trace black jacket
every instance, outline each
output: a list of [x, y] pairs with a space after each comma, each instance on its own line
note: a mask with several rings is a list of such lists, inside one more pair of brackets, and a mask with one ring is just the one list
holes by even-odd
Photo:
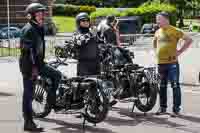
[[112, 26], [109, 25], [104, 22], [103, 23], [104, 19], [99, 25], [98, 28], [98, 34], [103, 41], [104, 39], [104, 43], [109, 44], [107, 43], [117, 46], [117, 35], [115, 30], [114, 32], [114, 28], [113, 30]]
[[30, 77], [32, 73], [32, 68], [33, 66], [37, 67], [39, 71], [41, 71], [40, 70], [44, 64], [45, 52], [45, 48], [44, 33], [44, 29], [36, 24], [32, 22], [28, 22], [23, 28], [22, 31], [22, 35], [20, 39], [20, 43], [21, 53], [19, 61], [20, 67], [20, 71], [22, 72], [23, 76]]
[[90, 75], [95, 75], [99, 74], [100, 69], [99, 66], [100, 68], [99, 62], [100, 64], [99, 57], [99, 52], [98, 45], [96, 37], [92, 35], [93, 34], [89, 32], [85, 33], [82, 33], [78, 31], [74, 33], [73, 37], [73, 41], [75, 45], [77, 48], [78, 56], [78, 60], [77, 73], [79, 76]]
[[104, 31], [103, 35], [105, 38], [105, 42], [110, 44], [114, 44], [113, 45], [117, 46], [117, 36], [115, 31], [113, 31], [115, 30], [110, 27]]

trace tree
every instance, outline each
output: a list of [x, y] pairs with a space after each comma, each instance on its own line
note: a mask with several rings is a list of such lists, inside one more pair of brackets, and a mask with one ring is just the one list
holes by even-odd
[[[136, 7], [144, 3], [145, 2], [149, 1], [147, 0], [65, 0], [66, 2], [66, 3], [70, 4], [85, 5], [89, 5], [102, 6], [117, 7]], [[56, 0], [59, 1], [63, 1], [61, 0]]]
[[184, 10], [188, 10], [188, 9], [193, 11], [193, 16], [197, 15], [196, 14], [196, 12], [199, 8], [200, 10], [200, 0], [160, 0], [160, 2], [166, 2], [176, 6], [178, 11], [179, 25], [177, 26], [182, 27], [184, 26], [183, 18], [184, 18], [183, 16]]
[[178, 14], [179, 22], [178, 27], [183, 27], [184, 26], [183, 19], [183, 11], [185, 7], [187, 1], [190, 1], [188, 0], [160, 0], [161, 3], [168, 3], [176, 6], [178, 12], [177, 16]]

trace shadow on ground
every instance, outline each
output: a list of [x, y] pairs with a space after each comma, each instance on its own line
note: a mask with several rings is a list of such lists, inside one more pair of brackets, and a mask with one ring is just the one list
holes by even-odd
[[[169, 116], [170, 117], [166, 117], [156, 116], [155, 113], [145, 113], [134, 112], [130, 112], [130, 110], [123, 108], [114, 107], [113, 109], [112, 107], [112, 111], [116, 111], [120, 116], [121, 117], [117, 117], [109, 116], [105, 122], [106, 122], [114, 126], [137, 126], [138, 124], [142, 124], [152, 126], [158, 126], [167, 128], [171, 128], [184, 131], [191, 132], [197, 132], [198, 130], [191, 127], [191, 125], [186, 125], [181, 122], [180, 124], [179, 121], [185, 120], [190, 122], [199, 123], [200, 123], [200, 117], [193, 116], [189, 115], [182, 114], [173, 120], [174, 119]], [[177, 122], [176, 119], [179, 119]], [[166, 114], [169, 115], [171, 114]], [[122, 118], [125, 117], [127, 118]]]
[[87, 125], [87, 124], [86, 122], [85, 129], [83, 129], [83, 125], [80, 123], [76, 124], [74, 123], [70, 123], [60, 120], [53, 119], [47, 118], [43, 118], [45, 119], [38, 119], [45, 122], [56, 123], [58, 125], [62, 126], [62, 127], [50, 129], [53, 130], [59, 131], [59, 133], [84, 133], [89, 132], [87, 131], [94, 133], [92, 132], [99, 133], [116, 133], [114, 132], [110, 129], [107, 129], [102, 127], [98, 127], [98, 123], [97, 126], [91, 126]]
[[14, 96], [14, 94], [2, 92], [0, 92], [0, 97], [3, 97]]

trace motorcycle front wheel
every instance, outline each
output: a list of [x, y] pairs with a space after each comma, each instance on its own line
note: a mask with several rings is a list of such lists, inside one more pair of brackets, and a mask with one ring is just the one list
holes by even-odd
[[137, 88], [137, 100], [135, 102], [136, 107], [142, 112], [147, 112], [151, 110], [152, 110], [155, 105], [157, 100], [158, 89], [157, 87], [159, 86], [150, 83], [145, 76], [144, 74], [141, 78], [141, 80]]
[[88, 89], [86, 90], [84, 98], [85, 106], [84, 116], [87, 121], [91, 123], [99, 123], [103, 121], [107, 116], [109, 109], [109, 102], [107, 97], [105, 93], [98, 84], [97, 87], [98, 88], [91, 88], [95, 90]]

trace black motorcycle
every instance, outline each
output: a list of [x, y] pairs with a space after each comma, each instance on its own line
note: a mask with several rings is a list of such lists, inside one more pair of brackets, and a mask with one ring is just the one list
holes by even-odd
[[[135, 106], [141, 111], [143, 112], [147, 112], [151, 110], [153, 110], [152, 109], [156, 103], [158, 90], [158, 84], [157, 82], [155, 68], [146, 68], [133, 63], [132, 59], [134, 56], [134, 54], [124, 48], [114, 46], [110, 45], [102, 45], [100, 49], [101, 49], [101, 67], [102, 75], [104, 75], [104, 83], [112, 82], [112, 86], [104, 85], [104, 89], [106, 93], [107, 91], [107, 96], [110, 97], [110, 94], [117, 99], [121, 100], [127, 98], [131, 98], [134, 104], [133, 103], [132, 113]], [[114, 88], [111, 90], [106, 88]]]
[[[73, 111], [77, 113], [81, 113], [84, 119], [84, 124], [86, 119], [87, 121], [95, 124], [103, 121], [106, 117], [108, 113], [109, 107], [108, 99], [107, 99], [106, 95], [103, 90], [102, 85], [102, 83], [100, 79], [98, 79], [98, 76], [92, 77], [82, 76], [84, 77], [76, 77], [70, 78], [66, 77], [63, 73], [62, 78], [62, 79], [59, 85], [56, 102], [56, 105], [62, 108], [66, 114], [69, 110], [71, 112]], [[35, 84], [35, 89], [33, 99], [33, 112], [35, 117], [42, 118], [46, 117], [51, 111], [52, 109], [56, 110], [47, 101], [48, 93], [49, 95], [49, 90], [51, 87], [51, 80], [48, 78], [39, 76]], [[60, 60], [55, 61], [47, 63], [52, 67], [56, 68], [60, 66], [61, 65], [66, 65], [68, 64]]]
[[68, 59], [76, 59], [77, 54], [77, 50], [72, 41], [68, 40], [63, 44], [55, 45], [54, 48], [55, 49], [54, 52], [56, 59], [60, 62], [64, 62]]

